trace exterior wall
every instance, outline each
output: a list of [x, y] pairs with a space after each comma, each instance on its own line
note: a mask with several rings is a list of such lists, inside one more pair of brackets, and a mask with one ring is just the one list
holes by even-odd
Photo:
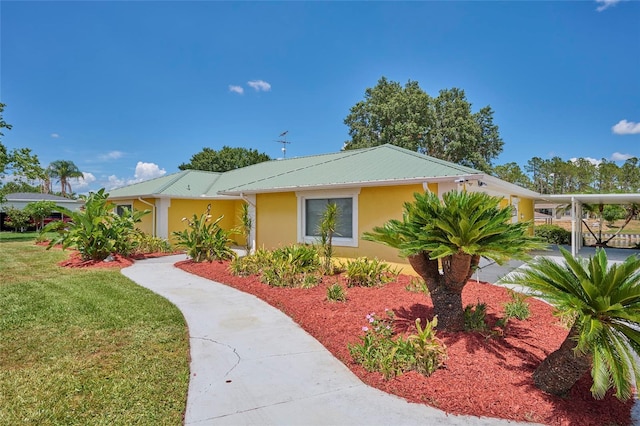
[[215, 220], [222, 215], [225, 215], [219, 224], [223, 229], [230, 230], [236, 226], [236, 200], [203, 200], [181, 199], [172, 199], [168, 211], [168, 235], [171, 242], [176, 243], [172, 233], [175, 231], [181, 231], [187, 228], [187, 224], [181, 220], [184, 218], [192, 219], [193, 215], [199, 216], [205, 212], [208, 205], [211, 204], [211, 212], [212, 220]]
[[290, 244], [295, 243], [297, 239], [297, 199], [294, 192], [280, 193], [257, 194], [256, 199], [256, 248], [260, 248], [271, 249]]
[[[335, 257], [355, 258], [365, 256], [372, 258], [376, 257], [389, 262], [394, 262], [406, 265], [406, 260], [398, 256], [398, 250], [380, 244], [361, 240], [362, 233], [382, 224], [388, 220], [394, 218], [401, 219], [404, 202], [413, 200], [413, 192], [424, 192], [423, 185], [410, 185], [406, 186], [378, 187], [362, 188], [358, 198], [358, 247], [346, 247], [334, 246]], [[256, 223], [257, 233], [256, 243], [258, 248], [271, 249], [292, 244], [297, 242], [297, 198], [295, 192], [258, 194], [256, 199], [257, 203]], [[437, 184], [429, 184], [429, 190], [437, 193]]]
[[[405, 186], [377, 187], [370, 187], [362, 188], [359, 195], [358, 218], [358, 247], [334, 247], [335, 255], [339, 257], [353, 258], [362, 257], [377, 258], [385, 261], [406, 264], [406, 259], [401, 258], [398, 254], [398, 250], [381, 244], [367, 241], [361, 239], [363, 233], [371, 230], [376, 226], [380, 226], [390, 219], [402, 219], [403, 202], [411, 201], [415, 192], [424, 193], [423, 185], [407, 185]], [[437, 187], [431, 186], [430, 190], [437, 193]]]

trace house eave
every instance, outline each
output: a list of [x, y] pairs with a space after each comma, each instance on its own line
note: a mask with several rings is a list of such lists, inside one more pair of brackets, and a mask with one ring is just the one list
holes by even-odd
[[316, 185], [295, 185], [283, 187], [249, 190], [236, 190], [230, 189], [219, 191], [220, 195], [232, 195], [268, 193], [288, 192], [297, 191], [309, 191], [333, 189], [340, 189], [360, 187], [395, 186], [430, 183], [454, 182], [458, 179], [462, 178], [470, 180], [485, 179], [485, 174], [469, 174], [465, 175], [461, 175], [434, 177], [421, 177], [406, 179], [393, 179], [370, 181], [335, 183]]

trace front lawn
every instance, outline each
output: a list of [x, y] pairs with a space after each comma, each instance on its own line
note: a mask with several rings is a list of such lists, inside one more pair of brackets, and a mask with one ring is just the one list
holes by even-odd
[[189, 376], [188, 355], [188, 335], [184, 319], [178, 309], [163, 298], [131, 282], [117, 270], [89, 270], [62, 268], [55, 265], [69, 254], [56, 249], [48, 251], [29, 242], [0, 242], [0, 401], [0, 424], [93, 424], [181, 425], [183, 421]]

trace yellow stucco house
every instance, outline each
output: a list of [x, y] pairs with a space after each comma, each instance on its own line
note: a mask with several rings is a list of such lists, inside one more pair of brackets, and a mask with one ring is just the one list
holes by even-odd
[[[214, 218], [224, 214], [221, 227], [230, 229], [239, 225], [240, 210], [243, 203], [248, 203], [253, 222], [251, 237], [254, 247], [274, 248], [298, 242], [311, 243], [317, 239], [317, 225], [320, 215], [329, 201], [338, 203], [340, 213], [338, 235], [333, 240], [335, 255], [339, 257], [355, 258], [360, 256], [375, 257], [394, 263], [405, 264], [394, 249], [360, 239], [362, 234], [392, 218], [402, 218], [403, 202], [413, 201], [413, 193], [429, 191], [439, 195], [455, 189], [483, 192], [503, 198], [503, 204], [513, 206], [513, 221], [532, 221], [534, 216], [534, 203], [537, 193], [501, 180], [477, 170], [437, 159], [388, 144], [370, 148], [265, 162], [223, 173], [189, 170], [113, 190], [108, 198], [121, 208], [150, 209], [153, 214], [145, 216], [140, 228], [147, 233], [170, 239], [173, 231], [186, 229], [182, 218], [203, 213], [209, 203]], [[244, 237], [237, 236], [238, 244], [243, 245]]]

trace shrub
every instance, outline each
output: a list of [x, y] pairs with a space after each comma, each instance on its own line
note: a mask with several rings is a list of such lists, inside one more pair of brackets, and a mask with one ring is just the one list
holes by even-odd
[[31, 218], [27, 210], [22, 210], [12, 207], [4, 209], [6, 215], [5, 224], [10, 227], [16, 232], [24, 232], [30, 223]]
[[272, 258], [270, 262], [262, 267], [261, 281], [271, 286], [284, 287], [302, 287], [307, 288], [316, 285], [319, 281], [317, 274], [320, 267], [320, 263], [318, 251], [316, 247], [308, 245], [295, 244], [276, 249], [272, 253]]
[[475, 305], [466, 305], [464, 312], [464, 319], [465, 323], [464, 327], [466, 331], [483, 331], [487, 329], [486, 320], [485, 322], [486, 314], [486, 303], [479, 302]]
[[394, 280], [398, 276], [399, 271], [393, 268], [388, 264], [376, 259], [371, 260], [365, 257], [362, 257], [352, 261], [347, 261], [345, 274], [347, 279], [347, 287], [357, 286], [370, 287], [382, 285]]
[[173, 250], [173, 248], [168, 240], [158, 237], [154, 237], [148, 234], [142, 232], [138, 232], [134, 237], [136, 241], [136, 246], [133, 254], [160, 253], [171, 253]]
[[293, 265], [296, 272], [316, 272], [320, 266], [319, 254], [317, 248], [311, 245], [295, 244], [279, 248], [273, 251], [273, 260], [287, 262]]
[[259, 274], [263, 268], [269, 267], [273, 261], [273, 252], [266, 250], [263, 248], [255, 251], [253, 254], [242, 257], [237, 257], [232, 260], [229, 267], [231, 273], [237, 276], [247, 276], [257, 274]]
[[25, 210], [36, 224], [36, 229], [40, 229], [44, 227], [44, 219], [52, 214], [57, 207], [56, 203], [52, 201], [46, 200], [41, 200], [29, 203], [25, 206]]
[[327, 287], [327, 300], [334, 302], [342, 302], [346, 301], [346, 292], [344, 288], [337, 282]]
[[114, 205], [108, 201], [108, 195], [103, 188], [96, 192], [92, 192], [87, 196], [80, 196], [85, 202], [83, 211], [72, 211], [65, 208], [59, 207], [63, 214], [71, 218], [71, 219], [62, 230], [58, 221], [52, 222], [44, 228], [42, 232], [58, 231], [50, 241], [48, 249], [60, 243], [64, 249], [71, 247], [76, 248], [84, 260], [103, 260], [111, 254], [117, 254], [128, 256], [135, 247], [133, 236], [136, 232], [135, 224], [141, 221], [142, 217], [151, 212], [148, 210], [131, 212], [127, 211], [121, 218], [113, 211]]
[[516, 318], [520, 320], [525, 320], [530, 317], [530, 313], [529, 304], [526, 302], [527, 296], [516, 292], [511, 290], [508, 291], [511, 301], [504, 304], [504, 308], [505, 314], [507, 320], [511, 318]]
[[536, 226], [534, 229], [535, 236], [550, 244], [555, 244], [566, 245], [571, 243], [571, 232], [560, 227], [556, 225], [546, 224], [544, 225]]
[[205, 261], [211, 262], [215, 260], [225, 260], [235, 258], [235, 252], [231, 249], [230, 244], [232, 241], [229, 237], [232, 231], [227, 231], [221, 228], [219, 223], [225, 216], [220, 216], [215, 221], [210, 222], [212, 216], [210, 215], [211, 205], [210, 203], [203, 214], [199, 216], [193, 214], [192, 219], [182, 218], [183, 222], [187, 222], [188, 228], [182, 231], [174, 231], [173, 235], [178, 239], [178, 245], [187, 249], [187, 254], [195, 262], [199, 263]]
[[406, 339], [401, 336], [393, 340], [393, 312], [386, 310], [387, 318], [381, 318], [372, 313], [367, 315], [368, 326], [362, 327], [365, 334], [362, 338], [360, 344], [349, 345], [349, 351], [355, 362], [359, 363], [368, 371], [376, 371], [382, 373], [386, 379], [399, 375], [407, 371], [413, 370], [428, 376], [443, 364], [446, 359], [446, 349], [444, 345], [435, 335], [434, 329], [437, 324], [437, 319], [427, 323], [423, 329], [420, 324], [420, 319], [416, 319], [417, 334], [411, 335]]

